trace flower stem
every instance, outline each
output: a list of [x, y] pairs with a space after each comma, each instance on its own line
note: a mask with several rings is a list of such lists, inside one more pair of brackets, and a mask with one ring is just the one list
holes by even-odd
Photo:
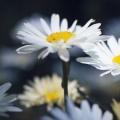
[[66, 62], [62, 61], [62, 63], [63, 75], [62, 86], [64, 90], [64, 103], [66, 104], [66, 98], [65, 97], [68, 96], [68, 62]]

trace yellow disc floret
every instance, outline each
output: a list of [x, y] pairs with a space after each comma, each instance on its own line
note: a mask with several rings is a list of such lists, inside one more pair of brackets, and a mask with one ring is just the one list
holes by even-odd
[[112, 59], [112, 61], [117, 63], [120, 64], [120, 55], [116, 56]]
[[63, 32], [58, 32], [50, 34], [46, 39], [47, 41], [53, 43], [54, 42], [58, 42], [60, 40], [64, 40], [64, 42], [67, 42], [70, 38], [75, 37], [75, 36], [76, 35], [71, 32], [65, 31], [61, 31]]
[[62, 98], [63, 96], [61, 93], [57, 92], [49, 92], [45, 94], [45, 97], [48, 103], [50, 103]]

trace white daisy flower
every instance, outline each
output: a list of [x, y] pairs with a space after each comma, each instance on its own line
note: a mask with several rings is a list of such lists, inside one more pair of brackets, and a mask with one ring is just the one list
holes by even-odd
[[106, 74], [110, 73], [114, 76], [119, 75], [120, 73], [120, 39], [118, 39], [118, 43], [115, 38], [116, 37], [110, 36], [112, 37], [108, 40], [107, 41], [107, 45], [103, 42], [95, 44], [94, 48], [89, 51], [86, 51], [87, 54], [91, 56], [89, 57], [83, 57], [77, 58], [77, 60], [78, 62], [91, 65], [100, 70], [105, 70], [107, 71], [103, 73], [99, 76], [107, 75]]
[[23, 30], [18, 32], [18, 38], [22, 40], [25, 44], [26, 43], [31, 45], [26, 45], [17, 49], [16, 51], [20, 54], [26, 54], [31, 53], [40, 49], [45, 48], [40, 54], [38, 57], [39, 58], [45, 58], [49, 53], [53, 53], [58, 52], [59, 57], [64, 61], [69, 61], [69, 57], [70, 57], [68, 50], [68, 48], [70, 48], [74, 46], [75, 45], [80, 47], [84, 46], [86, 49], [92, 46], [89, 46], [91, 45], [86, 43], [91, 42], [93, 43], [108, 39], [108, 36], [100, 36], [101, 32], [100, 28], [99, 30], [100, 23], [94, 24], [93, 25], [89, 27], [90, 24], [94, 22], [94, 21], [95, 20], [91, 19], [82, 27], [79, 26], [75, 24], [77, 24], [77, 20], [75, 20], [70, 28], [68, 28], [68, 23], [67, 19], [63, 19], [60, 25], [60, 18], [58, 14], [53, 14], [51, 17], [51, 23], [50, 28], [48, 25], [41, 17], [40, 21], [43, 28], [46, 33], [46, 35], [42, 33], [37, 29], [35, 27], [28, 23], [25, 23], [26, 29]]
[[98, 105], [96, 104], [93, 105], [92, 108], [90, 107], [89, 103], [85, 100], [81, 102], [81, 108], [77, 108], [72, 102], [69, 98], [67, 98], [66, 107], [66, 112], [63, 112], [61, 109], [57, 108], [53, 108], [50, 112], [53, 117], [46, 116], [41, 119], [44, 120], [112, 120], [113, 118], [112, 114], [108, 111], [105, 111], [103, 115], [102, 116], [102, 111]]
[[[43, 104], [48, 104], [48, 107], [54, 104], [55, 103], [59, 106], [63, 106], [64, 100], [64, 92], [62, 87], [61, 86], [62, 78], [56, 75], [54, 75], [50, 78], [49, 76], [44, 77], [40, 79], [41, 78], [35, 77], [35, 78], [33, 82], [30, 82], [30, 85], [25, 85], [24, 88], [25, 89], [23, 94], [21, 94], [17, 97], [21, 100], [21, 104], [25, 105], [27, 107], [35, 106]], [[69, 95], [73, 101], [77, 102], [81, 102], [80, 101], [83, 97], [78, 93], [77, 88], [78, 86], [79, 88], [77, 81], [74, 80], [70, 82], [69, 80], [68, 85], [68, 89]], [[83, 88], [85, 87], [80, 87], [80, 89], [82, 89], [85, 93], [87, 89]]]
[[5, 93], [11, 86], [11, 84], [10, 83], [6, 83], [0, 86], [0, 116], [4, 116], [8, 117], [9, 115], [4, 112], [21, 112], [22, 110], [20, 108], [16, 107], [15, 108], [12, 104], [13, 101], [17, 100], [16, 95], [6, 95], [6, 93]]

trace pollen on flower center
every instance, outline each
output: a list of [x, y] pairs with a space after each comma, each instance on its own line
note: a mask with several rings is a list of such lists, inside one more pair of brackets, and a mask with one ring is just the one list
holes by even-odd
[[58, 42], [60, 40], [64, 40], [64, 42], [67, 42], [70, 38], [75, 37], [75, 36], [76, 35], [71, 32], [65, 31], [61, 31], [63, 32], [58, 32], [50, 34], [46, 39], [47, 41], [52, 43], [53, 42]]
[[58, 99], [62, 98], [62, 94], [58, 92], [50, 92], [45, 94], [45, 99], [46, 97], [47, 102], [52, 102]]
[[112, 59], [112, 61], [117, 63], [120, 64], [120, 55], [116, 56]]

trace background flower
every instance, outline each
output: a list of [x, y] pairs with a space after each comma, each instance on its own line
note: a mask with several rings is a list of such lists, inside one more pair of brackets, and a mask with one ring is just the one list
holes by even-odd
[[120, 73], [120, 41], [118, 38], [118, 43], [115, 38], [115, 37], [112, 36], [108, 41], [107, 39], [107, 45], [103, 42], [99, 43], [94, 45], [94, 48], [89, 50], [90, 51], [86, 51], [86, 53], [91, 57], [83, 57], [77, 58], [77, 61], [82, 63], [91, 65], [100, 70], [105, 70], [107, 71], [103, 73], [99, 76], [102, 76], [106, 74], [110, 73], [114, 76], [119, 75]]
[[0, 116], [4, 116], [8, 117], [9, 115], [5, 113], [8, 112], [21, 112], [22, 110], [20, 108], [16, 107], [15, 108], [12, 104], [13, 101], [17, 100], [16, 95], [6, 95], [6, 93], [5, 93], [11, 86], [11, 84], [10, 83], [6, 83], [0, 86]]
[[81, 108], [77, 108], [72, 102], [69, 98], [65, 98], [67, 99], [66, 106], [66, 110], [67, 108], [66, 112], [64, 112], [61, 110], [57, 108], [52, 109], [50, 112], [53, 117], [54, 118], [52, 118], [48, 116], [43, 117], [43, 120], [112, 120], [113, 118], [112, 114], [108, 111], [106, 111], [102, 116], [102, 111], [97, 104], [94, 104], [91, 109], [91, 107], [90, 107], [89, 103], [85, 100], [81, 102]]
[[[56, 75], [54, 75], [50, 78], [49, 76], [44, 77], [40, 79], [41, 78], [35, 77], [35, 78], [33, 82], [28, 82], [30, 83], [30, 87], [29, 85], [25, 85], [24, 88], [25, 89], [23, 94], [21, 94], [17, 97], [21, 100], [21, 103], [27, 107], [33, 106], [35, 105], [39, 105], [47, 103], [48, 105], [49, 106], [54, 104], [55, 103], [60, 106], [63, 106], [64, 98], [63, 89], [61, 85], [62, 79], [62, 78]], [[83, 97], [78, 93], [77, 89], [79, 86], [77, 82], [78, 81], [72, 80], [74, 81], [69, 81], [68, 86], [68, 90], [70, 98], [75, 102], [80, 102], [80, 101]], [[87, 90], [83, 87], [81, 87], [79, 88], [85, 92]]]

